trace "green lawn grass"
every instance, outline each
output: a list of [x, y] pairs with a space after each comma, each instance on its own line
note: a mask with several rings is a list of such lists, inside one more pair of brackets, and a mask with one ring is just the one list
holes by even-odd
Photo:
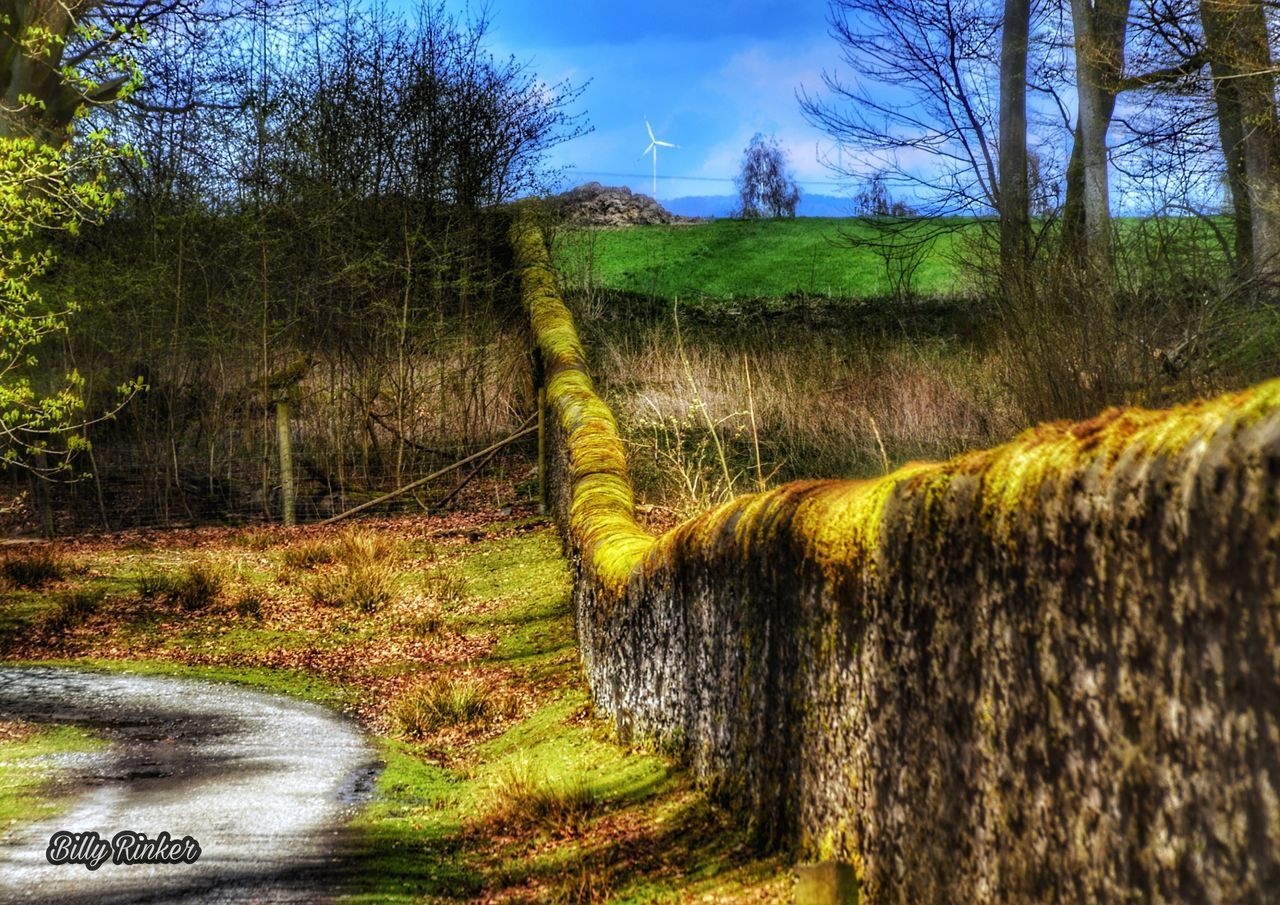
[[[556, 267], [571, 289], [590, 281], [595, 287], [663, 298], [697, 299], [778, 298], [800, 293], [825, 298], [879, 298], [892, 293], [880, 258], [868, 248], [851, 248], [841, 235], [868, 229], [852, 220], [833, 218], [797, 218], [785, 220], [720, 220], [684, 226], [649, 226], [601, 230], [564, 230], [556, 240]], [[916, 274], [914, 290], [925, 297], [951, 295], [964, 290], [963, 276], [953, 262], [953, 254], [964, 233], [958, 232], [939, 237]]]

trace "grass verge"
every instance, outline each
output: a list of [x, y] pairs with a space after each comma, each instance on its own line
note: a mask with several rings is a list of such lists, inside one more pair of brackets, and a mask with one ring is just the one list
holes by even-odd
[[[72, 663], [90, 667], [234, 681], [334, 706], [352, 713], [377, 736], [386, 764], [371, 801], [353, 820], [360, 850], [350, 891], [351, 902], [784, 901], [789, 888], [784, 861], [756, 854], [748, 836], [661, 754], [615, 744], [605, 723], [593, 715], [576, 660], [566, 567], [553, 529], [532, 518], [453, 526], [446, 518], [385, 522], [354, 542], [313, 529], [256, 533], [251, 544], [239, 533], [211, 530], [141, 545], [127, 540], [87, 540], [62, 546], [73, 576], [37, 591], [10, 589], [0, 605], [0, 653], [9, 661]], [[392, 568], [398, 593], [374, 610], [316, 602], [309, 591], [312, 581], [353, 568]], [[220, 592], [194, 610], [166, 594], [145, 592], [168, 576], [186, 577], [194, 569], [220, 576]], [[97, 603], [56, 618], [68, 599], [95, 599]], [[335, 550], [333, 557], [313, 554], [318, 544]]]
[[0, 721], [0, 833], [22, 822], [33, 822], [56, 813], [60, 802], [58, 782], [59, 765], [64, 759], [98, 750], [106, 743], [81, 728], [66, 726], [41, 726], [29, 723]]

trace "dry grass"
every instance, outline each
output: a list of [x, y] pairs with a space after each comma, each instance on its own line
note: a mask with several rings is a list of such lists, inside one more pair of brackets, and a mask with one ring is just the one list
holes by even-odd
[[254, 593], [245, 593], [236, 600], [234, 610], [237, 616], [243, 619], [261, 620], [263, 601], [261, 595]]
[[335, 561], [353, 568], [363, 567], [374, 564], [393, 562], [403, 554], [403, 544], [385, 533], [363, 528], [352, 528], [343, 532], [337, 540], [333, 557]]
[[45, 630], [56, 633], [64, 632], [88, 619], [97, 612], [105, 597], [105, 591], [100, 588], [81, 587], [59, 594], [52, 609], [45, 614], [41, 624]]
[[278, 539], [278, 535], [267, 528], [249, 528], [238, 533], [233, 539], [233, 543], [244, 548], [260, 552], [267, 550], [274, 546]]
[[580, 780], [552, 781], [542, 776], [528, 762], [516, 762], [499, 771], [489, 787], [489, 820], [508, 827], [535, 828], [558, 834], [576, 835], [582, 832], [590, 821], [601, 812], [601, 802], [597, 795]]
[[422, 612], [403, 617], [399, 621], [400, 628], [407, 634], [415, 639], [422, 640], [438, 635], [444, 627], [444, 621], [439, 614], [432, 612]]
[[309, 570], [336, 560], [336, 546], [333, 542], [323, 539], [308, 539], [293, 543], [280, 552], [280, 560], [285, 567], [292, 570]]
[[775, 342], [711, 341], [704, 338], [680, 351], [665, 330], [657, 329], [604, 341], [592, 354], [607, 400], [620, 418], [623, 435], [631, 446], [634, 475], [643, 495], [685, 514], [764, 485], [801, 477], [851, 477], [875, 475], [910, 460], [943, 458], [1009, 438], [1026, 421], [1003, 387], [1001, 363], [996, 355], [939, 338], [893, 343], [814, 333]]
[[435, 563], [424, 572], [423, 577], [427, 593], [436, 606], [450, 610], [460, 609], [467, 602], [467, 580], [461, 570]]
[[344, 565], [340, 569], [318, 575], [309, 585], [308, 592], [312, 602], [325, 606], [351, 608], [367, 614], [375, 613], [394, 602], [398, 596], [399, 573], [385, 560], [355, 565]]
[[52, 582], [63, 580], [73, 569], [74, 565], [66, 556], [51, 548], [41, 547], [26, 553], [7, 555], [0, 563], [0, 575], [15, 586], [26, 589], [35, 589]]
[[385, 533], [361, 527], [349, 528], [333, 539], [313, 539], [296, 542], [282, 552], [281, 559], [286, 569], [308, 570], [335, 563], [338, 568], [317, 574], [309, 583], [306, 591], [313, 602], [325, 606], [352, 608], [367, 614], [378, 612], [399, 599], [400, 572], [396, 564], [405, 551], [403, 543]]
[[404, 737], [420, 739], [444, 728], [472, 726], [486, 722], [501, 710], [489, 689], [476, 679], [442, 677], [433, 681], [412, 687], [398, 698], [391, 712], [391, 720], [396, 732]]
[[151, 572], [140, 576], [135, 582], [135, 587], [140, 598], [145, 601], [158, 600], [188, 612], [203, 609], [217, 601], [224, 586], [224, 577], [218, 569], [207, 563], [193, 563], [176, 573]]

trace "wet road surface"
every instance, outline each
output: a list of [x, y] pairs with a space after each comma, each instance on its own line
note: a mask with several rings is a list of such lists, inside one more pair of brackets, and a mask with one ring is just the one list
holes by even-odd
[[[0, 717], [85, 726], [110, 740], [105, 751], [69, 757], [59, 763], [72, 791], [58, 817], [0, 832], [0, 902], [44, 902], [83, 905], [113, 903], [261, 903], [325, 902], [342, 890], [352, 854], [352, 840], [343, 827], [370, 792], [377, 765], [375, 753], [355, 724], [326, 708], [238, 686], [167, 677], [135, 676], [39, 667], [0, 667]], [[195, 864], [105, 864], [93, 872], [79, 864], [52, 865], [45, 859], [50, 837], [60, 831], [95, 832], [108, 841], [125, 829], [155, 837], [163, 830], [175, 839], [193, 836], [203, 850]]]

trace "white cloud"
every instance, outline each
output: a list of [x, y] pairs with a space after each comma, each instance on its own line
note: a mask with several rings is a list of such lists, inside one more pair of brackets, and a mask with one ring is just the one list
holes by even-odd
[[735, 52], [708, 80], [708, 86], [732, 112], [736, 123], [707, 153], [701, 171], [709, 175], [732, 175], [738, 171], [743, 152], [753, 135], [758, 132], [773, 135], [787, 152], [796, 177], [802, 181], [825, 183], [832, 180], [832, 174], [818, 159], [819, 148], [830, 149], [833, 143], [825, 133], [809, 124], [801, 113], [796, 93], [802, 84], [812, 89], [820, 86], [823, 67], [835, 57], [835, 51], [831, 41], [827, 39], [800, 46], [778, 42], [759, 42]]

